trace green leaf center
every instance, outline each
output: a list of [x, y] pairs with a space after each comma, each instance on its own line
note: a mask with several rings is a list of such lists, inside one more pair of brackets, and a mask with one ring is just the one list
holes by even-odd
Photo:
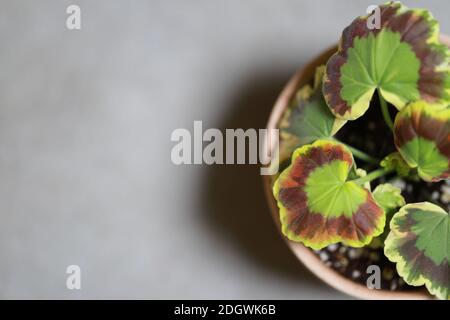
[[382, 30], [377, 34], [369, 33], [367, 37], [361, 38], [355, 38], [353, 45], [348, 51], [348, 62], [341, 67], [341, 81], [342, 85], [341, 94], [342, 98], [356, 109], [360, 109], [358, 113], [360, 115], [366, 111], [375, 90], [378, 88], [385, 99], [400, 109], [406, 102], [416, 100], [420, 97], [417, 83], [419, 79], [420, 62], [409, 44], [401, 41], [401, 34], [388, 30]]
[[426, 139], [422, 137], [417, 137], [405, 144], [402, 148], [402, 154], [407, 162], [414, 167], [418, 167], [419, 174], [429, 177], [435, 177], [440, 175], [448, 169], [448, 160], [445, 156], [441, 154], [437, 147], [435, 142]]
[[328, 217], [337, 217], [343, 215], [351, 217], [361, 204], [365, 202], [366, 198], [366, 194], [362, 188], [351, 181], [347, 181], [348, 171], [348, 165], [345, 161], [336, 160], [314, 170], [309, 176], [306, 182], [305, 189], [308, 196], [308, 207], [314, 212], [320, 213]]
[[421, 210], [417, 210], [412, 213], [412, 216], [416, 223], [410, 230], [419, 236], [415, 245], [418, 249], [424, 252], [426, 256], [433, 260], [433, 262], [437, 265], [441, 264], [442, 262], [450, 257], [450, 246], [448, 242], [450, 241], [450, 219], [448, 214], [444, 210], [436, 211], [431, 214], [427, 211]]

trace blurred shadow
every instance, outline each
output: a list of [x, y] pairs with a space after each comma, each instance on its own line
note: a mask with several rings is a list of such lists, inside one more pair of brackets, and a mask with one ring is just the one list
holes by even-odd
[[[307, 282], [320, 286], [321, 282], [308, 271], [303, 266], [290, 251], [282, 239], [272, 220], [263, 192], [262, 179], [257, 165], [217, 165], [208, 167], [201, 200], [206, 209], [201, 211], [206, 215], [205, 220], [215, 233], [224, 237], [238, 248], [246, 259], [250, 259], [256, 266], [289, 278], [303, 284]], [[222, 110], [229, 110], [228, 116], [218, 127], [223, 133], [226, 128], [265, 128], [269, 115], [277, 97], [295, 70], [278, 71], [255, 74], [249, 77], [241, 77], [243, 80], [236, 93], [232, 94], [229, 102]]]

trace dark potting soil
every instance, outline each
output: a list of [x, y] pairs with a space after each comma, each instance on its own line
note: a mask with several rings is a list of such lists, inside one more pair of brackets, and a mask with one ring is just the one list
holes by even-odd
[[[340, 244], [333, 244], [321, 250], [314, 251], [325, 264], [348, 278], [365, 285], [369, 277], [373, 274], [373, 270], [368, 271], [368, 266], [375, 265], [381, 268], [381, 288], [388, 290], [411, 290], [416, 289], [406, 284], [398, 274], [394, 264], [385, 257], [382, 247], [374, 248], [367, 246], [360, 248], [353, 248]], [[384, 121], [377, 97], [375, 98], [367, 112], [356, 121], [349, 121], [337, 134], [338, 139], [379, 159], [383, 158], [390, 153], [396, 151], [393, 142], [393, 136], [391, 131]], [[370, 184], [373, 190], [380, 183], [390, 182], [400, 188], [407, 203], [427, 201], [440, 205], [446, 210], [450, 210], [450, 183], [443, 181], [436, 183], [429, 183], [422, 181], [414, 181], [401, 178], [394, 178], [388, 176], [374, 181]], [[370, 172], [374, 167], [356, 159], [357, 166]], [[390, 106], [392, 119], [395, 117], [394, 107]]]

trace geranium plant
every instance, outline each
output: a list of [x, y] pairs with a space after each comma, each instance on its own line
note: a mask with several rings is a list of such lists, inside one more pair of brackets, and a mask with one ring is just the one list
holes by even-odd
[[[396, 264], [398, 274], [411, 286], [425, 285], [429, 292], [441, 299], [450, 299], [450, 218], [447, 207], [433, 197], [407, 204], [402, 189], [392, 181], [411, 181], [424, 188], [446, 181], [450, 176], [450, 55], [449, 48], [439, 42], [439, 25], [427, 10], [409, 9], [397, 2], [390, 2], [380, 6], [380, 29], [369, 29], [367, 22], [369, 16], [357, 17], [343, 32], [337, 51], [325, 65], [317, 69], [314, 85], [300, 88], [279, 125], [282, 133], [280, 160], [285, 160], [284, 170], [276, 177], [273, 186], [273, 194], [278, 203], [282, 232], [288, 238], [316, 250], [338, 243], [349, 247], [380, 246], [389, 260]], [[339, 138], [339, 131], [351, 122], [361, 122], [358, 131], [368, 130], [364, 118], [370, 107], [383, 124], [382, 131], [392, 131], [391, 140], [382, 142], [392, 145], [390, 151], [380, 157], [360, 150]]]

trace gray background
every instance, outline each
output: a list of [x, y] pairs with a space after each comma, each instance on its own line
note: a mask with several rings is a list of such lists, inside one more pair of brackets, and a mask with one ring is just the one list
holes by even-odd
[[[233, 128], [264, 128], [271, 107], [279, 92], [292, 73], [319, 52], [337, 41], [341, 31], [355, 16], [363, 14], [371, 1], [210, 1], [0, 1], [0, 298], [223, 298], [326, 299], [346, 297], [323, 284], [302, 267], [284, 245], [272, 223], [263, 197], [258, 168], [254, 166], [174, 166], [170, 160], [170, 133], [177, 128], [192, 128], [194, 120], [203, 120], [204, 127]], [[441, 22], [443, 32], [450, 32], [449, 1], [405, 1], [412, 6], [427, 6]], [[82, 31], [69, 31], [65, 28], [66, 6], [77, 3], [82, 8]], [[65, 288], [65, 268], [76, 263], [82, 268], [82, 291], [70, 291]]]

